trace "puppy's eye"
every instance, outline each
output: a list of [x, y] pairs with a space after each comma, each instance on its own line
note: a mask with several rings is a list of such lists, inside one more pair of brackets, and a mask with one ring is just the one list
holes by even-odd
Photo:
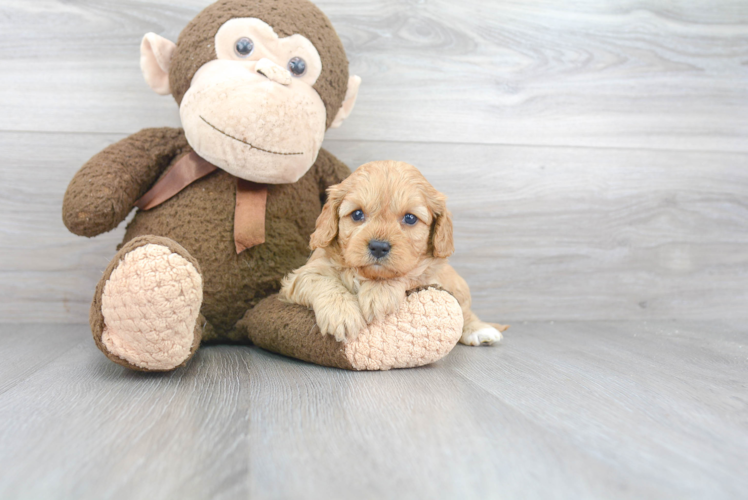
[[363, 211], [361, 210], [355, 210], [351, 215], [352, 220], [356, 222], [360, 222], [364, 220], [365, 216]]
[[244, 58], [248, 56], [253, 52], [254, 48], [254, 44], [252, 40], [248, 38], [244, 37], [236, 41], [235, 47], [235, 51], [238, 56]]
[[409, 213], [403, 217], [403, 222], [407, 225], [414, 225], [418, 222], [418, 218], [414, 215]]

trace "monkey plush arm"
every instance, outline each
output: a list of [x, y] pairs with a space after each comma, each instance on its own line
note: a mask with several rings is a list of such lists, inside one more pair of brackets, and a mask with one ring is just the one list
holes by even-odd
[[75, 175], [69, 185], [65, 194], [63, 204], [63, 222], [73, 234], [90, 237], [112, 230], [127, 217], [136, 201], [144, 195], [175, 156], [189, 148], [182, 129], [166, 128], [153, 128], [140, 131], [106, 148], [88, 161]]
[[333, 155], [324, 149], [320, 149], [317, 159], [314, 165], [315, 173], [319, 186], [322, 205], [326, 200], [326, 191], [328, 187], [340, 183], [351, 174], [351, 170]]

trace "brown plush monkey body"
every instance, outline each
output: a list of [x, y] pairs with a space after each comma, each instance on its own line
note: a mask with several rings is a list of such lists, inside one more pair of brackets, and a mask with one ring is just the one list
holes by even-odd
[[[125, 239], [98, 286], [91, 309], [91, 323], [97, 344], [111, 360], [138, 370], [169, 370], [184, 363], [202, 341], [247, 340], [246, 333], [236, 333], [235, 324], [261, 300], [278, 291], [281, 277], [304, 263], [309, 253], [308, 242], [328, 186], [342, 181], [351, 171], [319, 146], [326, 129], [340, 124], [352, 109], [360, 79], [349, 76], [344, 49], [328, 19], [308, 0], [222, 0], [206, 8], [186, 27], [175, 44], [154, 34], [145, 35], [141, 49], [141, 67], [148, 84], [160, 94], [172, 94], [179, 105], [184, 129], [145, 129], [96, 154], [75, 176], [65, 195], [62, 219], [73, 233], [90, 237], [114, 229], [133, 210], [134, 204], [187, 155], [193, 153], [217, 170], [204, 177], [194, 179], [169, 199], [148, 210], [139, 210], [127, 228]], [[250, 181], [266, 190], [262, 213], [252, 215], [264, 222], [262, 243], [239, 252], [235, 238], [238, 181]]]
[[[204, 299], [201, 311], [207, 321], [203, 341], [232, 338], [231, 333], [237, 321], [260, 300], [278, 291], [280, 278], [305, 262], [309, 254], [309, 236], [314, 230], [315, 221], [321, 209], [320, 199], [327, 187], [344, 179], [350, 172], [348, 168], [325, 150], [321, 150], [313, 167], [297, 183], [269, 185], [266, 214], [266, 242], [237, 254], [234, 247], [234, 218], [236, 191], [236, 178], [223, 171], [218, 171], [193, 183], [171, 199], [148, 211], [139, 211], [128, 226], [124, 244], [135, 238], [152, 235], [167, 237], [178, 243], [194, 257], [200, 265], [203, 277]], [[175, 139], [181, 143], [180, 153], [185, 154], [191, 150], [180, 133]], [[172, 164], [182, 155], [173, 157]]]
[[[187, 362], [202, 341], [254, 341], [267, 348], [312, 361], [353, 369], [383, 369], [427, 363], [444, 355], [459, 337], [459, 331], [443, 325], [462, 321], [452, 299], [439, 290], [420, 290], [408, 302], [413, 310], [432, 311], [418, 325], [435, 323], [434, 336], [423, 330], [415, 338], [408, 325], [412, 310], [393, 320], [399, 335], [384, 333], [393, 327], [372, 326], [373, 344], [338, 346], [308, 327], [312, 312], [279, 302], [273, 297], [283, 276], [304, 263], [309, 254], [308, 243], [328, 187], [342, 181], [351, 171], [320, 146], [326, 129], [339, 126], [354, 107], [360, 79], [348, 74], [348, 63], [340, 40], [325, 15], [307, 0], [221, 0], [207, 7], [185, 28], [176, 44], [150, 32], [141, 44], [141, 67], [147, 83], [158, 93], [173, 96], [179, 105], [183, 129], [145, 129], [107, 148], [85, 164], [70, 183], [63, 203], [63, 221], [73, 233], [91, 237], [116, 228], [138, 204], [139, 209], [127, 229], [125, 239], [97, 286], [89, 317], [96, 344], [110, 359], [129, 368], [148, 371], [169, 371]], [[144, 195], [158, 198], [160, 203], [140, 205]], [[297, 345], [309, 346], [302, 354]]]
[[[321, 199], [327, 187], [343, 180], [351, 171], [326, 150], [320, 150], [317, 160], [311, 169], [296, 183], [269, 185], [265, 220], [266, 242], [237, 254], [234, 241], [234, 217], [236, 198], [236, 177], [220, 170], [192, 183], [172, 198], [149, 211], [138, 211], [128, 226], [122, 247], [134, 240], [144, 243], [163, 242], [161, 238], [167, 238], [182, 247], [199, 265], [203, 281], [202, 317], [196, 326], [195, 334], [204, 342], [232, 340], [247, 341], [246, 331], [237, 332], [234, 325], [263, 298], [278, 291], [282, 277], [305, 262], [309, 254], [308, 242], [321, 208]], [[91, 198], [106, 203], [129, 192], [139, 194], [121, 202], [130, 205], [183, 156], [193, 151], [180, 129], [145, 129], [112, 146], [92, 159], [75, 177], [66, 194], [64, 214], [65, 221], [72, 230], [81, 235], [94, 236], [115, 227], [122, 220], [112, 219], [107, 210], [91, 211]], [[107, 178], [104, 171], [108, 168], [113, 169], [121, 176], [132, 181], [140, 181], [139, 185], [131, 184], [113, 194], [108, 188], [97, 197], [90, 189]], [[101, 343], [104, 320], [99, 301], [95, 300], [91, 313], [98, 344], [111, 359], [132, 368], [143, 369], [109, 352]], [[133, 161], [132, 151], [146, 154], [143, 162]], [[125, 252], [121, 251], [112, 262], [119, 262]], [[102, 281], [104, 285], [112, 272], [107, 272]]]
[[320, 197], [326, 187], [345, 178], [349, 172], [347, 168], [323, 150], [311, 170], [295, 183], [268, 186], [266, 221], [266, 241], [237, 255], [234, 248], [234, 218], [236, 179], [226, 172], [218, 171], [194, 183], [170, 200], [152, 210], [139, 212], [128, 227], [124, 242], [140, 236], [154, 235], [165, 236], [179, 243], [199, 262], [203, 276], [204, 300], [201, 311], [207, 321], [203, 340], [218, 340], [229, 337], [237, 321], [263, 298], [279, 290], [279, 278], [305, 262], [309, 254], [308, 237], [313, 231], [316, 218], [321, 208]]

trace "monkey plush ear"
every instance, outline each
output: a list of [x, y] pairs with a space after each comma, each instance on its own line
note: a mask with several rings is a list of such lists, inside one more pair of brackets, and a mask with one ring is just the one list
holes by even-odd
[[140, 63], [142, 72], [145, 79], [149, 86], [157, 93], [161, 95], [169, 95], [171, 92], [169, 80], [169, 70], [176, 45], [172, 42], [154, 33], [149, 33], [144, 36], [141, 45], [141, 56]]
[[341, 126], [343, 122], [350, 114], [355, 104], [361, 82], [361, 77], [354, 75], [349, 78], [347, 91], [343, 102], [333, 122], [330, 127], [333, 128], [337, 128]]

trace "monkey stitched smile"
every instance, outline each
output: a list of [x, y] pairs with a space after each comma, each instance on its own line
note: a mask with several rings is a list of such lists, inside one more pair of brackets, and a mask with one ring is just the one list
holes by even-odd
[[244, 140], [234, 137], [219, 129], [215, 126], [209, 122], [202, 116], [200, 117], [205, 123], [218, 132], [230, 138], [249, 146], [253, 149], [256, 149], [263, 152], [271, 154], [286, 156], [298, 155], [302, 155], [305, 153], [301, 152], [286, 153], [284, 152], [276, 152], [257, 147], [250, 143]]

